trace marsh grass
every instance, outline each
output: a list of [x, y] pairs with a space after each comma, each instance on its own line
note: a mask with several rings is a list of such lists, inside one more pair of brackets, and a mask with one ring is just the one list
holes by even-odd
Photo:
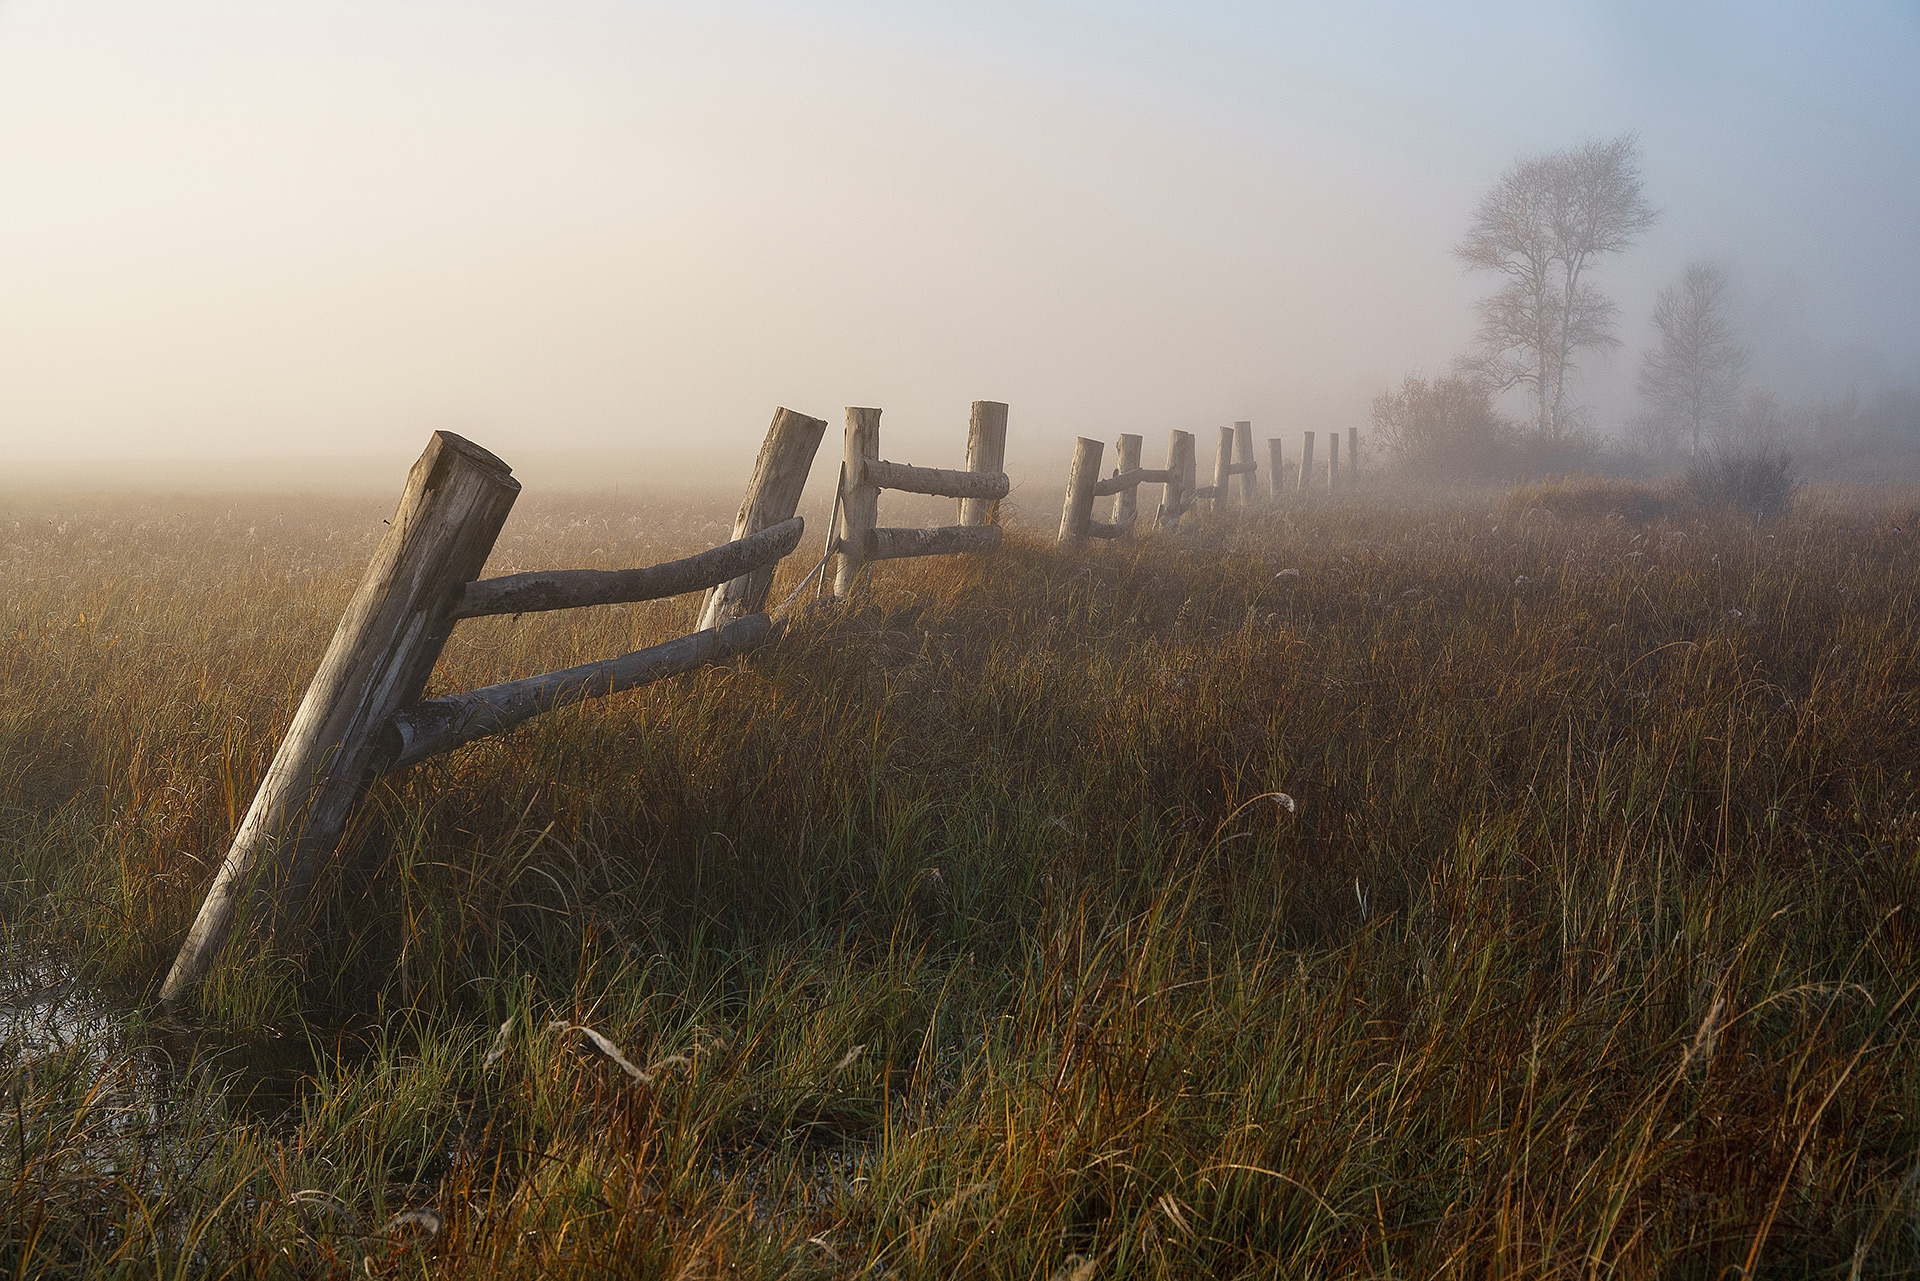
[[[180, 1028], [102, 1019], [56, 1044], [14, 1033], [0, 1065], [0, 1259], [35, 1274], [1057, 1276], [1902, 1274], [1920, 1269], [1915, 1051], [1920, 820], [1913, 780], [1920, 682], [1911, 505], [1867, 514], [1816, 502], [1760, 526], [1736, 515], [1679, 518], [1631, 489], [1548, 484], [1483, 499], [1308, 505], [1066, 556], [1022, 535], [993, 556], [883, 566], [856, 605], [798, 616], [781, 642], [724, 668], [561, 712], [378, 785], [302, 927], [225, 967]], [[129, 1010], [144, 1010], [380, 530], [381, 504], [236, 498], [158, 502], [11, 499], [0, 525], [0, 896], [10, 956], [51, 956]], [[724, 539], [724, 508], [523, 500], [489, 570], [659, 561]], [[461, 625], [434, 682], [448, 691], [607, 655], [684, 632], [690, 601]]]

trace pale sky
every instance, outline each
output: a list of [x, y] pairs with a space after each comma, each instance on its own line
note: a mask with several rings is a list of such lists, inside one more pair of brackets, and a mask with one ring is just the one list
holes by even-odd
[[53, 457], [415, 454], [433, 427], [458, 429], [508, 458], [557, 451], [698, 458], [740, 478], [777, 403], [829, 418], [833, 455], [845, 404], [881, 405], [889, 456], [955, 466], [971, 399], [1008, 400], [1015, 456], [1064, 456], [1074, 435], [1145, 431], [1151, 464], [1167, 431], [1250, 417], [1265, 434], [1364, 425], [1368, 397], [1409, 371], [1440, 372], [1471, 338], [1471, 299], [1491, 289], [1451, 256], [1477, 198], [1517, 156], [1637, 129], [1659, 226], [1596, 279], [1622, 305], [1624, 352], [1591, 363], [1581, 391], [1604, 423], [1626, 416], [1654, 293], [1697, 256], [1724, 262], [1738, 279], [1758, 380], [1794, 397], [1920, 378], [1920, 4], [1391, 4], [932, 2], [704, 3], [0, 0], [0, 467]]

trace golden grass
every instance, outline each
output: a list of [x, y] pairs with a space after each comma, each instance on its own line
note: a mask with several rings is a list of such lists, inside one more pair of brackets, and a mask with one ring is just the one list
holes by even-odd
[[[1677, 517], [1629, 489], [1550, 484], [1487, 499], [1305, 506], [1064, 556], [1027, 537], [988, 557], [884, 566], [855, 606], [802, 618], [779, 643], [722, 669], [564, 711], [381, 784], [311, 910], [308, 928], [210, 982], [189, 1032], [115, 1019], [53, 1041], [18, 1032], [2, 1052], [0, 1259], [23, 1272], [527, 1275], [1065, 1276], [1890, 1274], [1920, 1269], [1914, 923], [1920, 840], [1913, 771], [1920, 707], [1913, 503], [1863, 515], [1822, 499], [1775, 523]], [[136, 1008], [157, 984], [388, 513], [380, 504], [231, 498], [157, 502], [12, 500], [0, 525], [0, 905], [12, 958], [55, 958]], [[657, 562], [725, 539], [724, 508], [523, 499], [490, 570]], [[461, 624], [434, 686], [456, 689], [597, 658], [684, 632], [698, 602]], [[577, 1026], [605, 1036], [646, 1079], [602, 1054]]]

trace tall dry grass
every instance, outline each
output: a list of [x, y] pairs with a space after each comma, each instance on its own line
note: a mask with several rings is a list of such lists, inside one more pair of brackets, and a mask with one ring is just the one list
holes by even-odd
[[[1645, 516], [1630, 492], [1548, 485], [1489, 500], [1300, 506], [1066, 556], [1024, 537], [990, 557], [884, 566], [854, 606], [801, 617], [779, 643], [722, 669], [559, 713], [380, 785], [300, 933], [221, 973], [184, 1030], [123, 1019], [16, 1032], [6, 1048], [0, 1252], [20, 1272], [534, 1275], [1066, 1276], [1894, 1274], [1920, 1267], [1913, 901], [1920, 874], [1913, 764], [1920, 693], [1912, 507], [1866, 515], [1814, 505], [1778, 522]], [[387, 514], [377, 505], [230, 499], [138, 504], [13, 500], [0, 526], [1, 906], [16, 987], [46, 993], [60, 964], [132, 1008], [156, 985]], [[492, 570], [655, 561], [724, 539], [725, 509], [527, 501], [509, 526]], [[695, 601], [462, 625], [434, 682], [450, 690], [603, 656], [685, 631]]]

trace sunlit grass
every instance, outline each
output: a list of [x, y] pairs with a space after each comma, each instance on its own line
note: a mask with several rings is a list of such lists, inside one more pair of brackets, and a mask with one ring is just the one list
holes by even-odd
[[[1494, 497], [1310, 504], [1064, 556], [1027, 537], [988, 557], [886, 565], [853, 607], [800, 616], [779, 643], [723, 668], [557, 713], [379, 785], [306, 923], [206, 984], [188, 1030], [105, 1025], [72, 1043], [6, 1042], [0, 1251], [20, 1271], [702, 1275], [741, 1270], [817, 1276], [1632, 1275], [1895, 1273], [1920, 1268], [1913, 899], [1920, 884], [1920, 628], [1910, 506], [1864, 515], [1817, 494], [1780, 521], [1686, 515], [1627, 487], [1541, 485]], [[381, 504], [227, 499], [149, 504], [13, 501], [0, 525], [0, 898], [11, 957], [56, 957], [132, 1008], [150, 999], [387, 515]], [[490, 570], [657, 562], [725, 539], [728, 510], [523, 500]], [[433, 682], [446, 691], [603, 657], [685, 632], [698, 603], [462, 623]]]

